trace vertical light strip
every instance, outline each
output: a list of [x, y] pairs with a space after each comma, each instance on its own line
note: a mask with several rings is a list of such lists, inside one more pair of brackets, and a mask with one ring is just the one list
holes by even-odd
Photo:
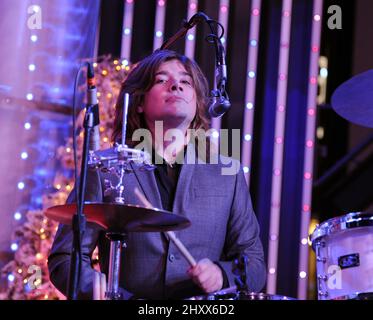
[[[185, 41], [185, 54], [188, 58], [193, 59], [194, 59], [195, 46], [196, 40], [195, 42], [196, 36], [196, 26], [188, 31]], [[188, 5], [187, 18], [188, 22], [189, 20], [193, 15], [197, 13], [198, 7], [198, 0], [189, 0]]]
[[121, 46], [121, 59], [126, 59], [124, 60], [130, 61], [131, 46], [133, 30], [132, 31], [133, 27], [134, 5], [134, 0], [126, 0], [125, 3], [123, 19], [122, 37]]
[[283, 0], [281, 26], [279, 58], [279, 68], [277, 88], [276, 111], [274, 145], [274, 154], [273, 159], [271, 201], [270, 220], [269, 239], [268, 262], [267, 289], [267, 293], [271, 294], [275, 294], [276, 290], [278, 255], [279, 234], [280, 216], [282, 181], [283, 158], [284, 144], [284, 139], [286, 112], [286, 107], [289, 54], [291, 27], [291, 18], [292, 0]]
[[310, 56], [309, 79], [307, 98], [307, 113], [305, 139], [303, 180], [302, 193], [302, 205], [301, 218], [300, 235], [298, 287], [298, 299], [307, 299], [308, 271], [308, 261], [309, 251], [308, 240], [312, 197], [313, 165], [316, 118], [316, 110], [318, 67], [318, 63], [320, 52], [320, 41], [323, 1], [324, 0], [314, 0], [313, 6], [311, 43], [310, 48]]
[[242, 163], [245, 176], [248, 186], [250, 182], [249, 176], [251, 164], [252, 142], [253, 132], [254, 112], [255, 98], [257, 66], [258, 49], [261, 11], [261, 0], [253, 0], [251, 6], [250, 29], [248, 47], [247, 67], [246, 74], [247, 75], [245, 97], [245, 105], [243, 129], [242, 142]]
[[155, 22], [154, 38], [153, 43], [153, 51], [160, 48], [163, 42], [164, 36], [165, 14], [166, 16], [166, 0], [158, 0], [156, 5]]
[[[221, 23], [224, 29], [224, 36], [221, 40], [224, 47], [226, 50], [226, 43], [228, 31], [229, 6], [229, 4], [230, 0], [220, 0], [219, 7], [219, 23]], [[213, 142], [218, 143], [218, 139], [221, 126], [221, 117], [217, 118], [212, 118], [211, 121], [211, 128], [215, 129], [216, 131], [213, 136], [212, 139]], [[230, 74], [228, 69], [227, 73], [228, 81], [233, 78], [231, 74]], [[215, 76], [214, 79], [214, 89], [216, 85], [215, 80], [216, 82]]]

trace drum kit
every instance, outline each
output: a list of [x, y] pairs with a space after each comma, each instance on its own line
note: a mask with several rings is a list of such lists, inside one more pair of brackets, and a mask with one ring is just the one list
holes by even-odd
[[[145, 207], [125, 204], [123, 198], [125, 174], [130, 170], [129, 163], [136, 162], [145, 170], [153, 170], [147, 159], [145, 152], [129, 148], [125, 145], [118, 144], [113, 148], [103, 151], [90, 153], [88, 164], [91, 167], [115, 174], [120, 178], [117, 186], [105, 186], [118, 193], [114, 203], [86, 203], [84, 209], [85, 214], [88, 222], [95, 223], [105, 229], [107, 237], [111, 242], [108, 282], [108, 287], [104, 298], [110, 300], [121, 299], [119, 290], [120, 257], [122, 248], [126, 246], [126, 235], [130, 232], [164, 232], [175, 244], [178, 240], [172, 231], [186, 228], [190, 225], [190, 221], [182, 216], [152, 207], [145, 199], [138, 195]], [[359, 299], [373, 299], [373, 213], [356, 212], [328, 220], [316, 227], [310, 238], [316, 257], [318, 300]], [[332, 98], [332, 104], [337, 113], [355, 123], [367, 126], [372, 126], [373, 112], [371, 94], [373, 90], [373, 69], [355, 77], [345, 83], [336, 90]], [[188, 300], [296, 300], [285, 296], [252, 292], [238, 279], [246, 279], [246, 270], [241, 270], [236, 278], [236, 286], [205, 295], [192, 297]], [[47, 217], [64, 224], [71, 224], [72, 218], [77, 209], [75, 204], [68, 204], [47, 209], [45, 213]], [[191, 265], [195, 264], [194, 259], [183, 245], [179, 241], [177, 247]], [[124, 112], [123, 133], [125, 128], [128, 104], [128, 97], [126, 97], [127, 104]]]
[[[363, 212], [353, 212], [345, 215], [330, 219], [318, 225], [310, 236], [312, 247], [316, 255], [316, 261], [318, 300], [373, 300], [373, 213]], [[373, 128], [373, 69], [353, 77], [341, 85], [334, 92], [331, 100], [333, 109], [342, 117], [351, 122], [363, 126]]]

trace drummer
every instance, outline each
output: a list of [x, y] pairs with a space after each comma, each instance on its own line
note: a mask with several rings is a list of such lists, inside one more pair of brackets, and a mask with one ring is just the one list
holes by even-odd
[[[159, 50], [138, 63], [122, 85], [117, 104], [112, 141], [118, 142], [122, 135], [123, 100], [125, 91], [131, 95], [128, 111], [128, 121], [126, 133], [126, 144], [131, 147], [139, 145], [137, 129], [146, 129], [149, 133], [149, 140], [156, 170], [145, 171], [140, 169], [137, 164], [131, 164], [133, 170], [126, 175], [124, 200], [128, 204], [142, 205], [134, 192], [135, 188], [139, 188], [152, 205], [186, 217], [191, 223], [190, 227], [175, 233], [198, 263], [191, 267], [171, 241], [160, 232], [128, 233], [127, 246], [122, 255], [120, 281], [123, 299], [142, 298], [153, 299], [184, 298], [213, 292], [234, 285], [233, 261], [242, 253], [248, 257], [247, 289], [258, 293], [264, 286], [266, 273], [263, 250], [259, 235], [259, 226], [255, 215], [241, 165], [235, 160], [221, 156], [217, 157], [218, 161], [211, 161], [210, 155], [214, 155], [212, 143], [207, 139], [206, 154], [202, 154], [196, 141], [192, 139], [191, 129], [208, 131], [209, 125], [206, 110], [208, 99], [208, 83], [196, 62], [172, 51]], [[101, 272], [108, 273], [110, 246], [103, 230], [88, 222], [82, 242], [83, 261], [78, 298], [83, 299], [92, 299], [94, 274], [91, 257], [94, 250], [98, 245]], [[73, 234], [70, 226], [60, 224], [53, 245], [48, 261], [51, 282], [64, 294], [67, 288]], [[86, 200], [97, 202], [114, 202], [115, 195], [104, 191], [110, 181], [114, 186], [118, 181], [114, 175], [90, 170], [87, 179]], [[183, 139], [171, 139], [159, 134], [160, 127], [165, 134], [169, 130]], [[190, 152], [198, 149], [197, 161], [190, 161]], [[74, 191], [67, 202], [74, 202]]]

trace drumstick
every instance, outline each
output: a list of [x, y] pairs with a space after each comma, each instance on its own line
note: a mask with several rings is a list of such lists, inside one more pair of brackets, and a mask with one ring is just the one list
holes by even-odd
[[[196, 261], [187, 249], [179, 239], [178, 239], [173, 231], [166, 231], [165, 233], [169, 238], [169, 239], [173, 241], [175, 245], [176, 246], [187, 261], [192, 267], [196, 266]], [[139, 190], [137, 187], [134, 190], [134, 191], [136, 195], [146, 208], [154, 209], [154, 208], [151, 204], [146, 198]]]
[[101, 300], [101, 291], [100, 284], [101, 286], [100, 277], [100, 273], [95, 271], [94, 270], [93, 288], [93, 300]]
[[101, 299], [99, 300], [106, 300], [106, 295], [107, 287], [106, 282], [107, 284], [106, 280], [106, 276], [105, 273], [100, 273], [100, 293]]

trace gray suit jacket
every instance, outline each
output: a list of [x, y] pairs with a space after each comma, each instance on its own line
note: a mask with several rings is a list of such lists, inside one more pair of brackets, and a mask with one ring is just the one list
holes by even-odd
[[[206, 258], [218, 263], [226, 272], [230, 286], [234, 286], [234, 275], [232, 271], [232, 261], [239, 253], [245, 253], [249, 257], [248, 268], [249, 272], [247, 283], [250, 290], [258, 292], [264, 287], [266, 272], [262, 246], [259, 236], [259, 226], [253, 210], [249, 193], [242, 169], [237, 161], [233, 163], [239, 167], [239, 173], [232, 175], [222, 175], [223, 164], [183, 164], [178, 181], [172, 212], [187, 217], [191, 222], [191, 226], [175, 233], [188, 249], [197, 261]], [[202, 294], [201, 290], [191, 281], [186, 272], [189, 266], [172, 242], [168, 241], [162, 233], [152, 232], [148, 233], [128, 233], [127, 247], [122, 253], [120, 283], [126, 298], [130, 298], [132, 294], [138, 297], [154, 299], [175, 298], [184, 298]], [[83, 300], [92, 298], [93, 269], [91, 267], [91, 254], [98, 245], [101, 271], [107, 273], [109, 261], [110, 245], [102, 229], [88, 222], [82, 243], [83, 257], [83, 267], [78, 297]], [[51, 281], [61, 292], [65, 293], [68, 279], [72, 241], [71, 227], [61, 224], [58, 229], [48, 261]], [[125, 203], [141, 205], [133, 191], [136, 186], [142, 191], [154, 207], [162, 208], [161, 199], [153, 171], [141, 171], [137, 165], [131, 164], [134, 171], [125, 177]], [[110, 195], [104, 196], [104, 180], [118, 181], [113, 175], [89, 170], [85, 200], [99, 202], [114, 202]], [[224, 163], [229, 163], [229, 158], [225, 158]], [[69, 197], [69, 202], [73, 202], [73, 197]]]

